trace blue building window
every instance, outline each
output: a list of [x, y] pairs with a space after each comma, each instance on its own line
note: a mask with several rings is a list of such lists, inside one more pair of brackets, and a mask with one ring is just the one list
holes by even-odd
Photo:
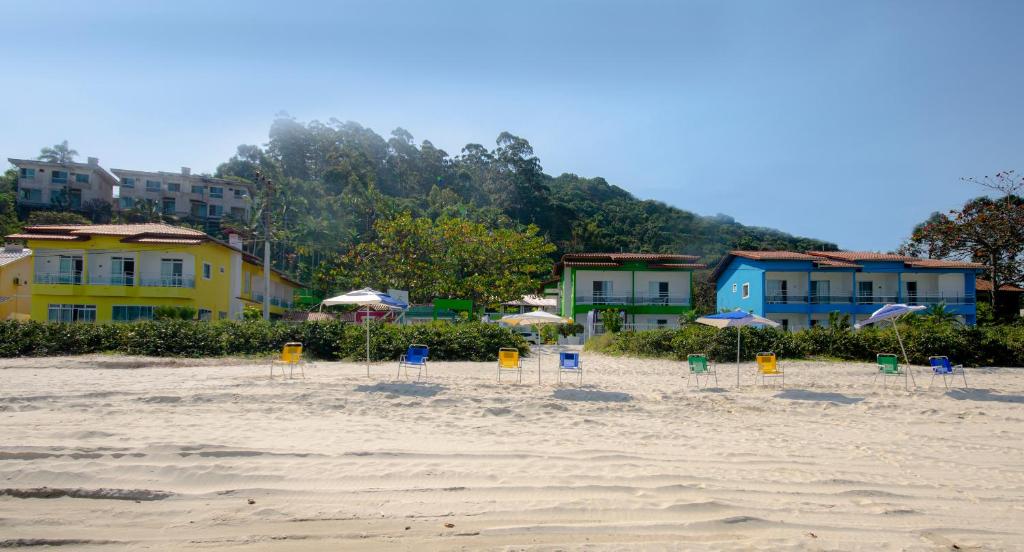
[[223, 198], [223, 188], [219, 187], [211, 186], [209, 189], [209, 198]]
[[75, 174], [75, 182], [77, 183], [84, 184], [88, 184], [90, 179], [88, 174]]
[[122, 178], [119, 185], [123, 188], [135, 188], [135, 178]]
[[161, 182], [153, 180], [146, 180], [146, 191], [161, 191]]
[[21, 168], [19, 174], [20, 178], [26, 180], [34, 180], [36, 171], [34, 168]]
[[68, 184], [68, 173], [65, 171], [52, 171], [51, 176], [51, 183], [56, 184]]

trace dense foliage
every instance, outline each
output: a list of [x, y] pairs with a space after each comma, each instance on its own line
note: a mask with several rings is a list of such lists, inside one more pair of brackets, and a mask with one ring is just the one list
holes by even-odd
[[[366, 281], [345, 258], [354, 250], [377, 241], [380, 220], [392, 220], [408, 211], [413, 218], [452, 219], [481, 224], [492, 230], [538, 228], [537, 234], [557, 246], [549, 261], [563, 252], [623, 250], [698, 254], [710, 261], [731, 248], [836, 249], [834, 244], [794, 237], [778, 231], [744, 226], [725, 216], [704, 217], [654, 201], [642, 201], [601, 178], [584, 178], [569, 173], [556, 177], [545, 174], [528, 140], [502, 132], [491, 150], [480, 144], [468, 144], [454, 157], [425, 140], [417, 145], [410, 133], [399, 127], [386, 139], [357, 123], [337, 121], [303, 123], [283, 116], [273, 122], [267, 146], [240, 145], [237, 154], [217, 169], [217, 176], [255, 182], [257, 169], [274, 181], [272, 211], [275, 264], [326, 291], [348, 289], [355, 280]], [[224, 221], [246, 237], [249, 250], [259, 251], [262, 235], [262, 212], [267, 204], [268, 190], [261, 184], [257, 186], [256, 208], [249, 219]]]
[[[0, 357], [69, 355], [106, 352], [152, 356], [205, 357], [227, 355], [267, 355], [279, 352], [284, 343], [295, 341], [303, 343], [306, 354], [316, 359], [365, 359], [365, 327], [341, 322], [273, 323], [260, 320], [237, 322], [232, 321], [200, 322], [171, 319], [161, 321], [124, 324], [68, 324], [6, 321], [0, 322]], [[525, 354], [529, 350], [522, 338], [510, 330], [494, 324], [468, 323], [453, 324], [436, 323], [427, 325], [401, 326], [389, 324], [371, 324], [371, 358], [375, 360], [395, 360], [413, 343], [429, 345], [431, 359], [483, 361], [496, 360], [499, 347], [516, 347]]]
[[376, 235], [373, 240], [359, 245], [347, 255], [341, 266], [344, 273], [336, 276], [334, 280], [342, 280], [351, 275], [350, 287], [368, 286], [409, 290], [411, 301], [425, 303], [436, 297], [452, 297], [473, 300], [475, 304], [493, 304], [511, 300], [536, 292], [538, 281], [550, 274], [551, 264], [547, 256], [554, 250], [553, 246], [537, 234], [537, 227], [531, 225], [521, 231], [506, 228], [488, 229], [485, 225], [457, 218], [441, 217], [435, 221], [425, 217], [413, 219], [409, 212], [391, 219], [380, 220], [375, 224]]
[[[955, 362], [970, 366], [1024, 366], [1024, 326], [967, 327], [955, 324], [919, 322], [911, 324], [901, 324], [901, 334], [911, 363], [927, 365], [929, 356], [945, 355]], [[878, 353], [900, 353], [899, 345], [893, 331], [888, 326], [880, 328], [870, 327], [855, 331], [818, 327], [796, 332], [787, 332], [771, 328], [742, 328], [741, 359], [750, 362], [759, 351], [772, 351], [781, 358], [797, 358], [822, 357], [873, 362]], [[736, 329], [715, 329], [702, 325], [688, 325], [676, 330], [658, 330], [607, 334], [587, 343], [588, 350], [635, 356], [660, 357], [684, 360], [688, 354], [701, 353], [718, 362], [731, 362], [736, 360]]]

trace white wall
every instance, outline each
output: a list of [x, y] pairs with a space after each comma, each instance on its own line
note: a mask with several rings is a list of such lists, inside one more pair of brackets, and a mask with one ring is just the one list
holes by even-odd
[[965, 287], [964, 274], [960, 273], [939, 274], [937, 284], [939, 293], [948, 296], [958, 297], [963, 296]]
[[765, 317], [781, 324], [782, 324], [783, 320], [788, 320], [788, 331], [797, 331], [805, 329], [808, 327], [807, 320], [807, 316], [803, 314], [770, 313]]
[[669, 297], [690, 297], [690, 272], [675, 272], [637, 271], [635, 275], [636, 296], [647, 296], [650, 291], [650, 282], [669, 282]]
[[632, 289], [632, 273], [627, 271], [605, 271], [581, 270], [576, 273], [576, 297], [588, 297], [593, 295], [593, 281], [612, 281], [612, 295], [617, 296], [627, 296], [631, 295]]
[[765, 293], [767, 294], [771, 286], [768, 282], [774, 280], [783, 280], [787, 281], [787, 296], [802, 296], [808, 294], [807, 283], [807, 272], [765, 272]]
[[139, 257], [137, 263], [137, 272], [140, 277], [149, 279], [152, 278], [159, 278], [161, 275], [161, 259], [181, 259], [183, 263], [182, 273], [185, 278], [195, 278], [195, 258], [191, 254], [154, 251], [144, 251], [139, 253]]
[[830, 281], [830, 294], [834, 296], [852, 295], [853, 291], [853, 278], [851, 273], [819, 272], [811, 272], [811, 279], [817, 281]]

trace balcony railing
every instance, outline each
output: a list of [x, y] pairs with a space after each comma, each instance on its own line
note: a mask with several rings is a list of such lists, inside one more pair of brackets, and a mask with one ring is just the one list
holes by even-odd
[[634, 304], [639, 305], [683, 306], [688, 306], [690, 303], [690, 298], [685, 296], [640, 295], [635, 297]]
[[135, 279], [134, 274], [127, 273], [123, 275], [95, 276], [90, 274], [88, 278], [88, 285], [94, 285], [123, 286], [135, 286]]
[[638, 296], [634, 297], [629, 295], [577, 295], [575, 298], [577, 304], [629, 306], [631, 305], [642, 306], [689, 306], [691, 303], [689, 296]]
[[815, 304], [850, 304], [854, 301], [852, 295], [810, 295], [810, 303]]
[[766, 295], [766, 304], [806, 304], [808, 299], [806, 295], [783, 294]]
[[173, 276], [167, 276], [169, 277], [141, 278], [139, 284], [143, 287], [180, 288], [195, 288], [195, 281], [193, 277]]
[[82, 285], [82, 271], [74, 272], [44, 273], [36, 273], [34, 276], [34, 283], [41, 284], [61, 284]]
[[898, 297], [894, 295], [857, 295], [857, 304], [880, 304], [897, 303]]
[[949, 305], [967, 305], [976, 303], [976, 296], [961, 296], [938, 294], [931, 294], [929, 295], [907, 295], [902, 299], [906, 304], [913, 305], [932, 305], [942, 303]]

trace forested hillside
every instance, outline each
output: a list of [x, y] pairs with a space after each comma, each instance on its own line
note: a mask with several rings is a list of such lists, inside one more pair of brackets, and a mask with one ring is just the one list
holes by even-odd
[[[470, 142], [454, 157], [425, 140], [417, 144], [410, 133], [399, 127], [387, 139], [356, 123], [335, 121], [304, 123], [282, 116], [273, 121], [267, 145], [240, 145], [236, 155], [218, 167], [216, 176], [254, 181], [257, 168], [274, 181], [275, 195], [272, 201], [274, 260], [283, 268], [326, 289], [352, 284], [345, 259], [357, 245], [375, 239], [375, 222], [409, 211], [414, 217], [459, 217], [494, 228], [520, 228], [533, 224], [557, 249], [552, 258], [565, 252], [590, 251], [629, 251], [691, 253], [712, 261], [730, 248], [773, 249], [836, 249], [834, 244], [798, 237], [770, 229], [744, 226], [723, 215], [705, 217], [659, 202], [642, 200], [601, 178], [584, 178], [570, 173], [554, 177], [544, 173], [539, 159], [526, 139], [504, 132], [497, 137], [494, 148]], [[258, 185], [256, 203], [251, 220], [226, 220], [224, 224], [245, 232], [249, 246], [258, 251], [262, 233], [261, 217], [266, 191]]]

